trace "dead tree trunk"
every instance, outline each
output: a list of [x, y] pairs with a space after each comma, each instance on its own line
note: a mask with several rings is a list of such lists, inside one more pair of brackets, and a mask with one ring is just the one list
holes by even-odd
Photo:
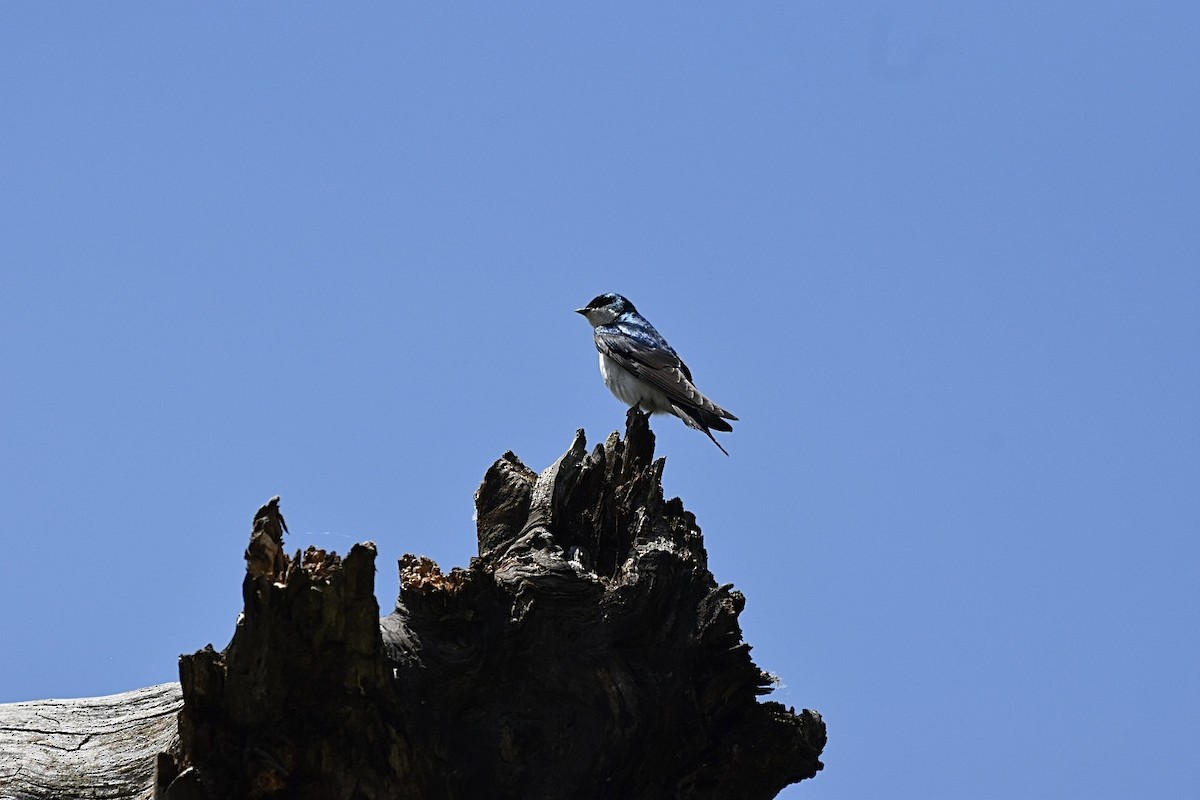
[[653, 459], [653, 438], [643, 414], [630, 412], [624, 441], [615, 435], [588, 453], [581, 430], [569, 450], [539, 477], [509, 452], [489, 469], [476, 496], [479, 554], [468, 567], [445, 574], [429, 559], [408, 556], [401, 560], [402, 589], [395, 612], [380, 620], [373, 592], [374, 546], [358, 544], [343, 558], [314, 549], [290, 559], [282, 551], [285, 528], [276, 499], [260, 510], [246, 555], [245, 608], [229, 647], [218, 653], [210, 647], [181, 659], [182, 708], [178, 716], [178, 739], [158, 759], [149, 782], [150, 753], [143, 753], [124, 793], [99, 793], [74, 776], [54, 787], [42, 770], [40, 782], [12, 775], [9, 757], [30, 758], [31, 748], [5, 746], [5, 707], [0, 706], [0, 797], [162, 797], [172, 800], [251, 798], [437, 799], [482, 798], [773, 798], [785, 785], [816, 775], [826, 732], [819, 714], [758, 700], [772, 681], [752, 663], [737, 622], [743, 595], [713, 581], [696, 521], [678, 499], [664, 500], [660, 480], [665, 462]]

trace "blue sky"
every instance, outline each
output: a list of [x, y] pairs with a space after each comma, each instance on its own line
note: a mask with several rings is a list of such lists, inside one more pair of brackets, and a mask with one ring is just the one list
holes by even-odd
[[1171, 798], [1189, 796], [1200, 781], [1192, 740], [1200, 715], [1198, 490], [1200, 483], [1200, 9], [1191, 3], [534, 4], [25, 4], [0, 5], [0, 517], [8, 565], [0, 585], [1, 701], [113, 693], [175, 679], [177, 654], [227, 642], [240, 606], [241, 554], [254, 510], [280, 493], [295, 547], [378, 542], [381, 607], [391, 609], [403, 552], [428, 554], [450, 569], [473, 555], [472, 495], [487, 467], [508, 448], [539, 470], [563, 452], [580, 426], [594, 443], [623, 423], [623, 407], [602, 387], [587, 323], [571, 311], [604, 290], [626, 293], [685, 356], [702, 389], [741, 418], [724, 455], [674, 418], [654, 419], [668, 489], [699, 516], [716, 577], [748, 595], [742, 621], [757, 662], [783, 679], [777, 700], [823, 712], [831, 730], [824, 773], [781, 796], [820, 798]]

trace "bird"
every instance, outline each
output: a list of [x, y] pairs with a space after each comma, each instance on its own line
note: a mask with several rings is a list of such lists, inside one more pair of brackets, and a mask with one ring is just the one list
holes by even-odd
[[678, 417], [689, 427], [704, 432], [725, 455], [730, 455], [713, 436], [712, 430], [731, 432], [733, 427], [726, 420], [738, 421], [737, 417], [707, 398], [694, 384], [691, 371], [667, 341], [627, 298], [614, 292], [598, 296], [575, 312], [584, 316], [593, 327], [595, 344], [599, 354], [599, 367], [606, 385], [618, 399], [632, 407], [638, 407], [649, 413], [670, 413]]

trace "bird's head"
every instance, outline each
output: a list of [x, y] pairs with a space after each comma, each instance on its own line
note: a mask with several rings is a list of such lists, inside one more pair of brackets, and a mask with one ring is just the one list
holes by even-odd
[[585, 316], [594, 327], [609, 324], [622, 315], [636, 310], [632, 303], [623, 296], [613, 293], [608, 293], [597, 296], [584, 307], [576, 310], [576, 312]]

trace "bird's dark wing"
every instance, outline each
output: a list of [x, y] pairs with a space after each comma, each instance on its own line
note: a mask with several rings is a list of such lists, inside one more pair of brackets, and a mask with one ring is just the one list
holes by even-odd
[[724, 431], [733, 430], [724, 419], [737, 421], [736, 417], [707, 398], [694, 386], [689, 368], [661, 337], [637, 330], [624, 329], [613, 326], [600, 326], [595, 329], [595, 341], [600, 352], [613, 360], [641, 380], [663, 392], [676, 408], [681, 418], [692, 427], [706, 431], [709, 426]]

